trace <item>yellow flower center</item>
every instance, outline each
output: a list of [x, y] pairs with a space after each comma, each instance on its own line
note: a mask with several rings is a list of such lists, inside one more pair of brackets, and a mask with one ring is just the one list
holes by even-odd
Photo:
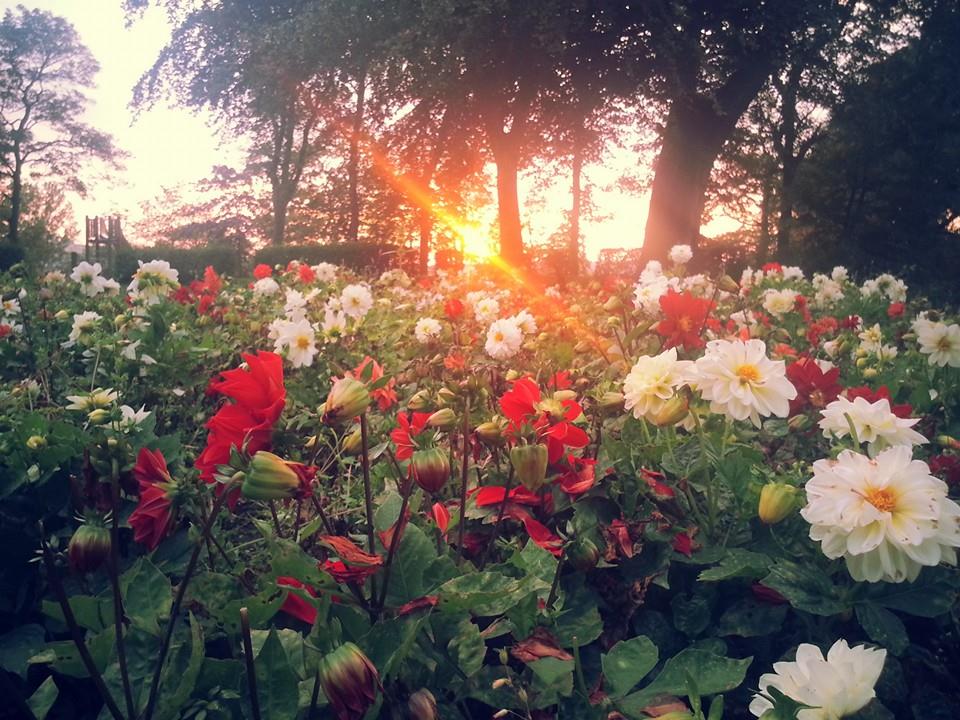
[[948, 352], [952, 350], [952, 343], [948, 337], [944, 336], [938, 341], [937, 345], [937, 349], [944, 352]]
[[897, 499], [895, 495], [891, 490], [884, 488], [868, 488], [865, 494], [865, 498], [869, 503], [882, 512], [891, 512], [897, 507]]
[[743, 364], [736, 368], [735, 373], [740, 379], [741, 383], [754, 383], [759, 381], [761, 377], [760, 372], [756, 366], [752, 364]]
[[308, 337], [304, 336], [298, 336], [296, 343], [298, 348], [302, 350], [306, 350], [309, 346], [310, 342]]
[[677, 323], [681, 330], [685, 332], [689, 332], [692, 328], [693, 323], [689, 316], [684, 315], [678, 319]]
[[504, 341], [504, 337], [503, 333], [497, 331], [494, 335], [494, 340], [497, 342], [502, 342]]

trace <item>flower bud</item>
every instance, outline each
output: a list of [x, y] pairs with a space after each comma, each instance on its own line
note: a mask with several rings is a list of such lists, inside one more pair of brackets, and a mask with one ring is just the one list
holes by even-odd
[[596, 545], [588, 538], [579, 538], [567, 548], [567, 558], [573, 567], [582, 572], [587, 572], [595, 568], [600, 559], [600, 552]]
[[[498, 658], [502, 666], [503, 665], [507, 665], [509, 662], [509, 654], [506, 648], [501, 648], [498, 654]], [[501, 678], [501, 680], [508, 680], [505, 678]]]
[[565, 389], [567, 390], [558, 390], [553, 393], [553, 399], [562, 402], [568, 400], [572, 400], [576, 398], [577, 394], [574, 390]]
[[110, 411], [104, 408], [97, 408], [88, 413], [88, 419], [91, 424], [96, 425], [102, 425], [110, 420]]
[[318, 670], [321, 686], [338, 720], [360, 720], [374, 703], [380, 683], [379, 676], [376, 668], [369, 659], [355, 644], [347, 642], [322, 658]]
[[451, 402], [456, 399], [456, 393], [448, 388], [441, 388], [437, 393], [437, 404], [442, 407], [447, 405]]
[[689, 412], [689, 403], [687, 398], [681, 394], [676, 394], [669, 400], [668, 400], [652, 419], [653, 423], [659, 427], [672, 426], [686, 418]]
[[486, 444], [491, 445], [499, 445], [502, 441], [502, 428], [499, 423], [492, 421], [488, 421], [478, 425], [475, 429], [475, 433], [480, 440]]
[[809, 416], [805, 415], [796, 415], [789, 418], [787, 424], [791, 431], [798, 432], [807, 430], [812, 426], [813, 422]]
[[444, 486], [450, 476], [450, 468], [448, 455], [442, 448], [434, 447], [429, 449], [418, 450], [413, 453], [410, 461], [411, 473], [415, 482], [427, 493], [435, 494]]
[[300, 485], [299, 479], [295, 471], [281, 458], [267, 451], [258, 451], [253, 457], [250, 462], [249, 468], [245, 475], [241, 489], [243, 496], [252, 500], [271, 500], [287, 498], [292, 496], [296, 492]]
[[877, 377], [878, 373], [877, 368], [867, 368], [863, 370], [862, 375], [864, 379], [873, 379]]
[[426, 422], [428, 427], [442, 429], [448, 429], [454, 426], [457, 420], [455, 412], [450, 408], [443, 408], [431, 414]]
[[945, 434], [941, 434], [936, 437], [936, 443], [942, 447], [956, 450], [960, 450], [960, 440]]
[[591, 348], [591, 344], [586, 341], [579, 341], [574, 347], [575, 352], [579, 353], [583, 353], [588, 352]]
[[545, 480], [548, 461], [548, 455], [547, 448], [539, 443], [534, 445], [520, 445], [511, 449], [510, 458], [518, 479], [525, 488], [532, 492], [538, 491], [543, 485]]
[[431, 692], [426, 688], [422, 688], [411, 695], [408, 701], [408, 709], [411, 720], [438, 720], [439, 718], [437, 706], [435, 698]]
[[601, 412], [608, 413], [614, 413], [623, 411], [624, 399], [624, 394], [617, 392], [610, 391], [604, 393], [600, 398], [598, 402], [598, 407]]
[[26, 441], [26, 447], [32, 450], [37, 450], [42, 448], [47, 445], [47, 441], [45, 437], [38, 435], [31, 435]]
[[799, 491], [797, 487], [785, 483], [771, 482], [765, 485], [761, 491], [758, 512], [760, 518], [763, 523], [770, 525], [778, 523], [792, 513], [796, 506], [796, 502]]
[[510, 369], [505, 373], [505, 378], [508, 382], [512, 382], [520, 378], [520, 374], [517, 370]]
[[717, 286], [723, 291], [735, 294], [739, 293], [740, 288], [737, 282], [729, 275], [725, 274], [718, 279]]
[[611, 296], [603, 305], [603, 309], [608, 312], [615, 312], [619, 311], [622, 307], [622, 302], [619, 298], [615, 296]]
[[416, 412], [421, 412], [426, 410], [430, 407], [429, 392], [425, 389], [417, 392], [411, 397], [407, 404], [407, 409]]
[[343, 438], [341, 447], [344, 453], [349, 456], [354, 456], [359, 454], [362, 450], [362, 431], [358, 426], [348, 435]]
[[363, 413], [371, 403], [371, 399], [368, 389], [364, 383], [353, 378], [346, 377], [337, 379], [334, 383], [329, 393], [323, 409], [322, 421], [328, 425], [340, 424], [351, 420]]
[[93, 572], [100, 568], [110, 554], [111, 546], [110, 532], [101, 518], [97, 517], [85, 521], [74, 533], [70, 540], [68, 547], [68, 555], [71, 568], [74, 572], [81, 573]]

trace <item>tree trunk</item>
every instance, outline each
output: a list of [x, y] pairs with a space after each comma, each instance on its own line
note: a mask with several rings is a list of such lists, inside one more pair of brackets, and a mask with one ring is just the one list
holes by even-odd
[[582, 184], [583, 150], [580, 131], [574, 131], [571, 184], [572, 202], [570, 220], [570, 229], [569, 248], [570, 260], [576, 273], [579, 269], [580, 253], [580, 244], [581, 236], [580, 225], [582, 209]]
[[363, 126], [367, 73], [365, 64], [360, 69], [357, 79], [357, 96], [349, 148], [348, 172], [349, 194], [349, 220], [347, 240], [354, 243], [358, 242], [359, 236], [360, 212], [359, 181], [358, 183], [360, 142]]
[[519, 162], [517, 153], [507, 142], [497, 144], [494, 149], [494, 157], [497, 169], [497, 192], [500, 241], [500, 256], [510, 267], [519, 267], [525, 264], [518, 194], [518, 168]]
[[791, 240], [792, 218], [795, 199], [795, 187], [798, 159], [792, 158], [784, 158], [781, 173], [781, 186], [780, 191], [779, 214], [777, 226], [777, 256], [779, 260], [784, 261], [791, 260], [792, 256]]
[[285, 197], [282, 190], [275, 190], [273, 201], [273, 212], [271, 234], [271, 243], [274, 245], [280, 245], [284, 243], [289, 201]]
[[764, 172], [764, 178], [761, 193], [760, 220], [759, 236], [756, 255], [756, 263], [759, 267], [766, 263], [768, 258], [771, 238], [770, 229], [770, 210], [772, 190], [772, 183], [768, 174]]
[[419, 212], [418, 224], [419, 234], [419, 256], [418, 260], [419, 270], [421, 275], [426, 275], [428, 269], [430, 248], [431, 246], [433, 222], [431, 210], [428, 208], [422, 208]]
[[642, 255], [644, 259], [665, 259], [670, 248], [677, 244], [688, 244], [695, 248], [698, 243], [706, 189], [712, 168], [725, 137], [717, 132], [717, 126], [721, 121], [706, 99], [697, 98], [692, 102], [675, 102], [671, 107], [664, 132], [661, 151], [657, 160]]
[[15, 162], [12, 178], [12, 186], [10, 198], [11, 204], [8, 229], [8, 238], [11, 243], [15, 244], [19, 242], [19, 223], [21, 215], [22, 201], [22, 163], [18, 158]]

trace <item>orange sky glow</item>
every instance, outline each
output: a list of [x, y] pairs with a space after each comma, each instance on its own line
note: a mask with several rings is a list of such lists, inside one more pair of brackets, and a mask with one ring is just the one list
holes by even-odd
[[[142, 204], [157, 198], [163, 189], [188, 185], [208, 176], [214, 164], [242, 167], [244, 157], [243, 144], [220, 136], [209, 115], [171, 106], [158, 106], [137, 114], [129, 106], [132, 88], [143, 72], [149, 68], [169, 37], [170, 29], [163, 13], [154, 7], [130, 27], [126, 27], [121, 0], [20, 0], [27, 7], [43, 9], [69, 19], [101, 65], [86, 121], [111, 134], [127, 156], [121, 171], [106, 173], [93, 168], [85, 179], [90, 190], [85, 197], [70, 196], [81, 233], [84, 215], [121, 215], [130, 241], [138, 242], [129, 230], [142, 218]], [[603, 248], [633, 248], [641, 246], [649, 201], [649, 191], [639, 195], [617, 187], [617, 179], [627, 174], [636, 177], [649, 173], [650, 159], [625, 151], [608, 152], [602, 163], [586, 166], [584, 176], [600, 218], [582, 222], [583, 243], [588, 258], [595, 259]], [[561, 173], [532, 201], [536, 177], [521, 177], [520, 189], [526, 241], [533, 243], [547, 239], [563, 222], [569, 207], [569, 179]], [[485, 258], [496, 251], [487, 233], [496, 221], [494, 175], [489, 171], [491, 204], [475, 210], [469, 218], [437, 218], [464, 236], [466, 253]], [[739, 224], [727, 217], [717, 217], [702, 230], [709, 236], [736, 229]], [[16, 0], [0, 0], [0, 12], [17, 6]]]

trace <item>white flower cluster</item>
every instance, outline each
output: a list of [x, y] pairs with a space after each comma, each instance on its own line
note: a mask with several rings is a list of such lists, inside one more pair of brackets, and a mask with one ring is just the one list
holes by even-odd
[[905, 302], [908, 287], [903, 281], [888, 273], [884, 273], [872, 279], [865, 281], [861, 288], [861, 296], [866, 297], [885, 296], [891, 302]]
[[92, 264], [82, 260], [71, 272], [70, 278], [79, 284], [82, 293], [90, 297], [103, 293], [119, 293], [120, 285], [116, 281], [102, 276], [102, 265], [98, 262]]
[[939, 366], [960, 367], [960, 325], [956, 324], [948, 325], [942, 322], [936, 322], [920, 317], [913, 322], [912, 328], [917, 337], [920, 353], [927, 355], [929, 364]]
[[179, 272], [170, 266], [169, 262], [162, 260], [154, 260], [146, 263], [138, 261], [138, 269], [135, 273], [127, 289], [131, 299], [149, 305], [157, 304], [179, 287]]
[[655, 260], [651, 260], [647, 264], [641, 274], [634, 291], [634, 306], [651, 314], [659, 311], [659, 300], [671, 287], [675, 290], [680, 290], [680, 280], [676, 277], [668, 277], [664, 275], [661, 263]]

